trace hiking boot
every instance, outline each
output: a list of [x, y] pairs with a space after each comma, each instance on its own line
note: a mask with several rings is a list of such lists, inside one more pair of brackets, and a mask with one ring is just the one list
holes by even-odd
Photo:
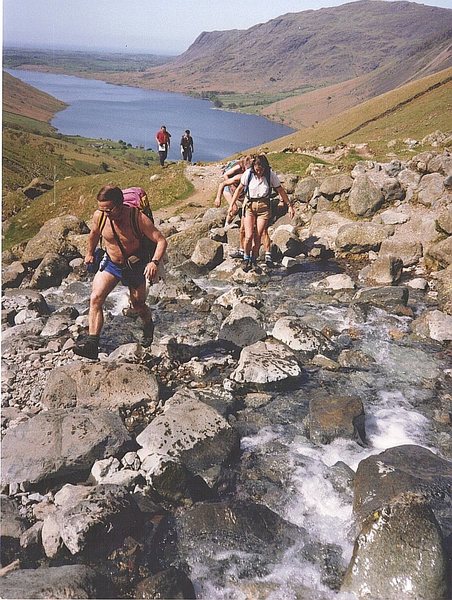
[[152, 344], [154, 335], [154, 329], [155, 327], [153, 321], [149, 321], [151, 322], [145, 324], [143, 328], [143, 336], [141, 341], [141, 345], [144, 347], [148, 347]]
[[99, 351], [97, 344], [88, 340], [82, 344], [76, 345], [73, 349], [74, 354], [86, 358], [93, 360], [97, 360]]
[[235, 250], [229, 254], [230, 258], [239, 259], [243, 259], [244, 254], [243, 251], [239, 250]]
[[275, 265], [271, 258], [267, 258], [266, 256], [265, 261], [265, 266], [268, 268], [274, 268], [275, 266]]
[[262, 274], [262, 269], [256, 263], [252, 263], [252, 268], [253, 272], [259, 275]]
[[248, 272], [252, 269], [252, 263], [251, 261], [247, 259], [248, 260], [243, 260], [242, 263], [241, 267], [243, 271], [247, 273]]

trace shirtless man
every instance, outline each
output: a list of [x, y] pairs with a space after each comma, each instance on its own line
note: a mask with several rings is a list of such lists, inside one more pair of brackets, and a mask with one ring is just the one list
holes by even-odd
[[[151, 281], [156, 278], [158, 266], [164, 255], [168, 243], [149, 218], [140, 211], [123, 204], [123, 194], [120, 188], [108, 184], [100, 190], [97, 196], [98, 208], [93, 217], [93, 227], [89, 235], [85, 264], [93, 264], [95, 249], [102, 234], [106, 253], [93, 280], [92, 291], [90, 298], [89, 321], [89, 334], [85, 343], [77, 345], [74, 349], [75, 354], [92, 359], [97, 359], [100, 335], [104, 323], [103, 306], [108, 296], [120, 281], [129, 287], [131, 305], [144, 322], [142, 345], [151, 345], [153, 338], [154, 326], [150, 309], [146, 304], [146, 280]], [[138, 226], [141, 233], [156, 244], [154, 253], [149, 263], [143, 253], [141, 239], [136, 236], [134, 224]], [[128, 267], [127, 262], [134, 265], [132, 269]], [[102, 220], [104, 224], [101, 229]], [[134, 223], [134, 213], [136, 218]]]

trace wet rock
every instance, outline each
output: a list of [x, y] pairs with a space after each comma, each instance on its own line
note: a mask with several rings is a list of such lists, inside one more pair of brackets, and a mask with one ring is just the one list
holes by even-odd
[[314, 281], [311, 285], [314, 289], [337, 290], [355, 289], [356, 285], [352, 279], [349, 275], [338, 273], [340, 274], [331, 275], [319, 281], [315, 282]]
[[309, 404], [309, 436], [311, 440], [317, 443], [326, 444], [331, 442], [338, 437], [357, 440], [361, 444], [366, 441], [364, 409], [362, 402], [359, 398], [347, 396], [331, 397], [324, 398], [312, 398]]
[[274, 340], [258, 341], [250, 346], [245, 347], [242, 351], [240, 355], [239, 363], [236, 369], [231, 375], [231, 379], [239, 383], [252, 384], [265, 387], [277, 385], [282, 385], [290, 383], [300, 377], [302, 370], [300, 364], [292, 351], [283, 344]]
[[385, 286], [381, 287], [364, 288], [357, 291], [353, 299], [354, 302], [363, 303], [367, 303], [390, 311], [392, 310], [396, 310], [402, 306], [406, 306], [408, 301], [408, 289], [403, 286]]
[[125, 447], [130, 438], [123, 424], [118, 416], [106, 410], [76, 408], [78, 409], [52, 409], [37, 415], [7, 431], [3, 440], [2, 451], [2, 484], [20, 484], [28, 486], [35, 484], [48, 484], [56, 479], [71, 477], [83, 479], [87, 475], [92, 464], [96, 459], [108, 457], [115, 454]]
[[370, 356], [362, 352], [348, 349], [344, 349], [338, 356], [338, 361], [341, 367], [349, 369], [362, 370], [368, 370], [375, 364], [375, 360]]
[[160, 465], [167, 461], [174, 461], [179, 462], [195, 473], [201, 473], [205, 469], [217, 464], [224, 464], [234, 455], [238, 447], [238, 440], [234, 431], [225, 419], [214, 409], [198, 399], [196, 393], [188, 390], [180, 390], [165, 403], [163, 413], [159, 415], [137, 436], [136, 441], [141, 447], [138, 454], [142, 463], [142, 469], [146, 474], [147, 479], [152, 482], [153, 472], [159, 472]]
[[2, 580], [2, 595], [8, 598], [15, 599], [34, 598], [38, 599], [61, 598], [75, 598], [84, 599], [106, 597], [113, 597], [114, 593], [111, 589], [109, 583], [102, 578], [91, 568], [85, 565], [67, 565], [56, 567], [43, 567], [36, 569], [21, 569], [7, 574]]
[[448, 595], [447, 576], [447, 561], [438, 524], [428, 505], [419, 498], [405, 492], [388, 504], [377, 510], [365, 521], [355, 544], [353, 556], [343, 582], [342, 591], [353, 592], [357, 598], [383, 598], [387, 600], [399, 600], [404, 597], [421, 598], [427, 600], [445, 599]]
[[412, 322], [411, 326], [414, 333], [419, 336], [424, 337], [429, 337], [437, 341], [443, 342], [452, 340], [452, 316], [444, 313], [438, 310], [428, 311]]
[[134, 598], [141, 599], [169, 598], [174, 599], [196, 599], [196, 594], [192, 583], [185, 573], [181, 570], [173, 568], [169, 568], [140, 581], [135, 590]]
[[366, 458], [360, 462], [356, 474], [354, 488], [354, 511], [361, 521], [373, 512], [382, 508], [398, 495], [407, 492], [419, 494], [425, 498], [446, 535], [452, 531], [451, 509], [452, 505], [452, 462], [445, 460], [423, 447], [412, 445], [404, 445], [391, 448], [379, 454]]
[[64, 544], [73, 555], [86, 551], [93, 554], [97, 554], [106, 549], [113, 543], [140, 525], [141, 514], [132, 496], [121, 486], [109, 484], [94, 486], [78, 486], [67, 484], [55, 495], [55, 512], [53, 516], [57, 521], [61, 538]]
[[256, 309], [249, 305], [238, 302], [234, 306], [231, 312], [221, 325], [218, 335], [218, 339], [224, 340], [230, 342], [236, 346], [241, 347], [248, 346], [256, 342], [265, 338], [267, 334], [261, 323], [263, 315]]
[[319, 331], [308, 325], [299, 318], [295, 317], [283, 317], [275, 323], [271, 336], [285, 344], [290, 348], [302, 354], [304, 358], [308, 359], [319, 353], [326, 354], [331, 353], [334, 349], [334, 345]]
[[96, 363], [73, 362], [52, 370], [43, 391], [41, 399], [43, 406], [50, 408], [75, 407], [83, 407], [88, 406], [99, 407], [117, 412], [122, 409], [135, 407], [141, 404], [146, 404], [157, 402], [159, 398], [159, 390], [156, 378], [144, 365], [124, 363], [113, 361], [104, 361]]

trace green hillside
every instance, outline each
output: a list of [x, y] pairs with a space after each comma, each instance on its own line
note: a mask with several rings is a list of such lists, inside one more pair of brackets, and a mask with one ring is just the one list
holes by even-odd
[[402, 143], [405, 138], [420, 140], [437, 129], [446, 133], [452, 129], [452, 67], [435, 74], [405, 85], [363, 103], [338, 115], [313, 126], [268, 143], [267, 147], [271, 150], [281, 150], [288, 147], [314, 147], [320, 145], [333, 145], [339, 142], [350, 143], [367, 143], [377, 158], [384, 159], [388, 151], [387, 142], [394, 139], [399, 140], [394, 152], [408, 153], [407, 147]]

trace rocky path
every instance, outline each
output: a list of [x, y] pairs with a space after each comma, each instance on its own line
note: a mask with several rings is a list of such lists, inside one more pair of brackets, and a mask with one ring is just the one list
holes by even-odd
[[157, 216], [161, 219], [166, 219], [177, 214], [183, 213], [185, 217], [192, 217], [198, 214], [201, 209], [205, 209], [213, 206], [213, 201], [222, 173], [222, 165], [219, 163], [216, 164], [202, 165], [191, 164], [186, 167], [185, 174], [188, 180], [193, 184], [194, 190], [193, 194], [185, 200], [177, 203], [176, 205], [167, 207], [157, 212]]

